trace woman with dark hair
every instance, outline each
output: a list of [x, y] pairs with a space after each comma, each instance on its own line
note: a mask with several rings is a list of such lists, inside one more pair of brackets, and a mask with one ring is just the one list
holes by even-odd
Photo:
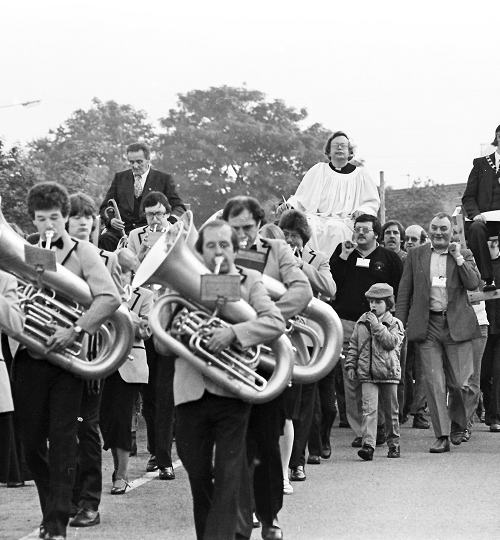
[[344, 132], [338, 131], [331, 135], [325, 146], [325, 153], [329, 161], [316, 164], [307, 172], [294, 195], [288, 199], [286, 207], [300, 210], [306, 214], [312, 229], [312, 236], [309, 242], [311, 248], [321, 252], [330, 257], [338, 244], [351, 239], [354, 218], [362, 214], [368, 214], [376, 216], [380, 205], [380, 200], [376, 185], [363, 167], [355, 165], [353, 161], [355, 147]]

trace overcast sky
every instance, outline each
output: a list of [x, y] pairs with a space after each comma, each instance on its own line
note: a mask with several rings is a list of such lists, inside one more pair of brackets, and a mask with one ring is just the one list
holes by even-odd
[[260, 1], [244, 2], [212, 0], [170, 1], [88, 0], [84, 2], [19, 0], [0, 0], [1, 25], [0, 38], [1, 51], [0, 106], [41, 98], [40, 106], [0, 108], [0, 136], [10, 145], [43, 136], [61, 124], [78, 108], [89, 109], [93, 97], [143, 108], [154, 122], [176, 104], [176, 94], [220, 85], [241, 86], [262, 91], [271, 99], [281, 98], [290, 106], [308, 109], [308, 123], [319, 122], [329, 129], [343, 129], [354, 139], [372, 177], [378, 181], [379, 171], [385, 171], [386, 183], [396, 188], [406, 187], [409, 181], [429, 177], [438, 183], [465, 182], [482, 143], [490, 143], [500, 122], [500, 66], [497, 59], [500, 45], [500, 2], [490, 1], [461, 2], [420, 0], [414, 3], [385, 1]]

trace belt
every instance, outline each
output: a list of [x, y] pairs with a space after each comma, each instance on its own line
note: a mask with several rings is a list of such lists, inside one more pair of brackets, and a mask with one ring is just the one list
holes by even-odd
[[433, 315], [437, 315], [445, 317], [447, 312], [447, 310], [438, 311], [430, 310], [430, 314]]

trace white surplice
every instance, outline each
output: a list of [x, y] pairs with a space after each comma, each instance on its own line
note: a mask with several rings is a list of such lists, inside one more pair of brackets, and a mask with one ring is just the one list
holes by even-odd
[[315, 165], [306, 173], [296, 192], [287, 202], [293, 207], [304, 212], [314, 233], [308, 243], [312, 249], [321, 251], [330, 258], [338, 244], [348, 239], [352, 239], [353, 225], [351, 214], [357, 211], [376, 216], [380, 205], [380, 200], [377, 186], [363, 167], [357, 167], [352, 173], [342, 174], [332, 170], [328, 163], [321, 162]]

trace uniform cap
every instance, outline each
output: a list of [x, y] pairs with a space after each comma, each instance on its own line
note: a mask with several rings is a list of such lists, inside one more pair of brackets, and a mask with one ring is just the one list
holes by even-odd
[[393, 287], [386, 283], [376, 283], [371, 286], [365, 294], [366, 298], [386, 298], [394, 295]]

